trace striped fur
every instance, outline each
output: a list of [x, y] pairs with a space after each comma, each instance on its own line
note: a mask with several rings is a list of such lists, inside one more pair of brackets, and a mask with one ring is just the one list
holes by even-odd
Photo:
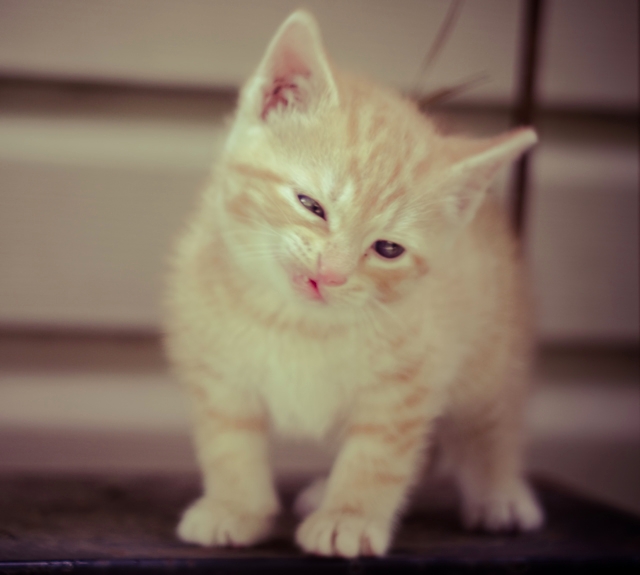
[[[335, 68], [327, 58], [313, 17], [299, 10], [281, 26], [258, 69], [243, 90], [227, 143], [199, 206], [176, 249], [168, 291], [166, 331], [167, 348], [177, 374], [193, 399], [195, 443], [204, 479], [204, 495], [185, 512], [177, 531], [182, 540], [207, 545], [249, 545], [266, 536], [279, 506], [268, 467], [267, 442], [269, 431], [320, 440], [339, 436], [342, 445], [326, 485], [301, 496], [307, 508], [312, 498], [318, 507], [302, 523], [295, 538], [305, 551], [325, 555], [382, 555], [388, 550], [397, 518], [434, 442], [442, 447], [443, 461], [461, 489], [464, 521], [471, 527], [532, 529], [541, 525], [542, 514], [522, 476], [520, 429], [531, 343], [529, 306], [518, 251], [500, 204], [487, 190], [498, 171], [535, 143], [535, 134], [526, 128], [485, 140], [444, 136], [407, 99]], [[372, 248], [377, 240], [388, 240], [406, 248], [398, 259], [384, 259]], [[314, 199], [324, 208], [324, 220], [301, 205], [299, 193]]]

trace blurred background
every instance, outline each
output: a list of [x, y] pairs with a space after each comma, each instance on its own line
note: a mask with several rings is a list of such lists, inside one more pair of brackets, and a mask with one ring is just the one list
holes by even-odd
[[[191, 208], [222, 141], [239, 86], [257, 64], [270, 37], [300, 0], [116, 0], [93, 2], [79, 0], [0, 0], [0, 472], [58, 473], [69, 472], [131, 473], [195, 471], [188, 433], [188, 410], [162, 356], [159, 334], [163, 277], [168, 250]], [[524, 240], [535, 283], [541, 350], [529, 420], [531, 469], [640, 514], [640, 427], [638, 249], [638, 0], [546, 0], [542, 16], [536, 122], [542, 141], [532, 158]], [[525, 3], [521, 0], [475, 0], [464, 3], [451, 38], [422, 86], [426, 93], [483, 74], [489, 80], [438, 109], [450, 127], [478, 134], [498, 133], [509, 125], [516, 92]], [[318, 18], [330, 54], [340, 64], [407, 91], [412, 88], [421, 63], [450, 5], [447, 0], [308, 0], [304, 3]], [[326, 468], [328, 455], [304, 445], [281, 444], [274, 454], [280, 473], [302, 473]]]

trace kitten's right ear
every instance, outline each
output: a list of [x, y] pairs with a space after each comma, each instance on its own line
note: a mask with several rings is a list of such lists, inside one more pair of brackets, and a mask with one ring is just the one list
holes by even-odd
[[471, 220], [482, 201], [485, 193], [500, 170], [523, 154], [538, 141], [537, 133], [531, 128], [521, 127], [492, 138], [476, 139], [456, 136], [445, 138], [445, 148], [450, 164], [440, 184], [447, 197], [447, 211], [454, 219], [463, 224]]
[[284, 110], [305, 112], [324, 104], [337, 105], [339, 99], [336, 84], [322, 42], [318, 26], [313, 16], [304, 10], [298, 10], [289, 16], [281, 26], [271, 41], [257, 70], [243, 89], [240, 105], [241, 110], [265, 121], [274, 112]]

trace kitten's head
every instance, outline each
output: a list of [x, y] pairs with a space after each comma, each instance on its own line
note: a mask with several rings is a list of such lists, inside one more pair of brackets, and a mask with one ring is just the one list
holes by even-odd
[[270, 44], [259, 67], [242, 90], [238, 110], [221, 165], [226, 237], [227, 244], [258, 284], [280, 292], [287, 299], [328, 310], [378, 303], [388, 304], [404, 297], [418, 282], [428, 280], [431, 258], [436, 256], [446, 239], [471, 221], [497, 171], [536, 142], [535, 132], [526, 128], [485, 140], [442, 136], [413, 104], [399, 95], [336, 70], [327, 58], [314, 17], [301, 10], [287, 18]]

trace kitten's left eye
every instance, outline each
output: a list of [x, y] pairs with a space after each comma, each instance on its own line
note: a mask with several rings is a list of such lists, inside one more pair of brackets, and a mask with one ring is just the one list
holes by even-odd
[[317, 201], [305, 195], [299, 194], [298, 198], [302, 205], [310, 211], [319, 217], [326, 220], [324, 209], [322, 207]]
[[379, 240], [374, 243], [374, 248], [377, 253], [383, 257], [389, 259], [393, 259], [398, 257], [405, 251], [404, 247], [396, 243], [385, 240]]

